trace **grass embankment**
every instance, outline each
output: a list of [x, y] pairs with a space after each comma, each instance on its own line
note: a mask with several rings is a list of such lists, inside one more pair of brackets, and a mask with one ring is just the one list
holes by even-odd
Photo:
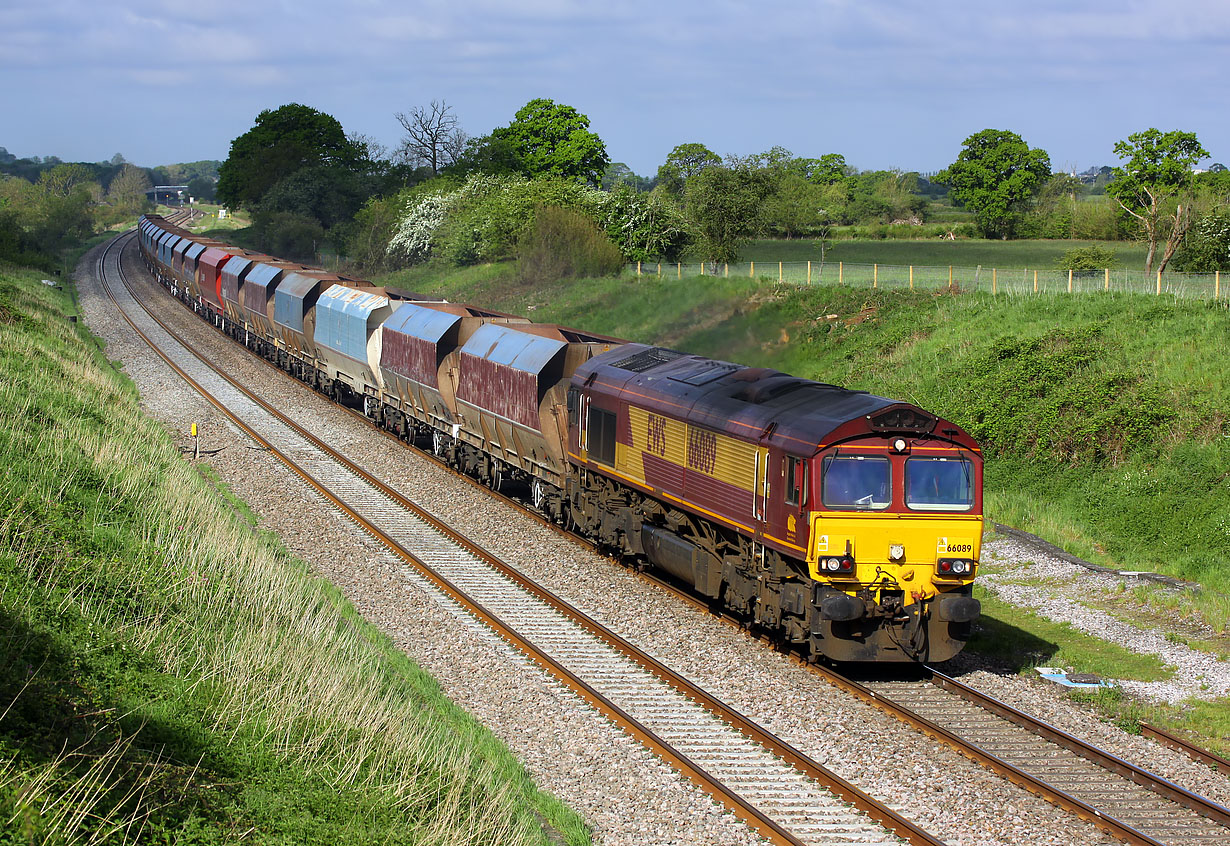
[[179, 454], [164, 430], [141, 415], [134, 386], [112, 369], [84, 327], [67, 323], [68, 295], [38, 284], [39, 274], [0, 267], [0, 737], [0, 842], [351, 843], [544, 843], [540, 814], [575, 843], [588, 842], [580, 819], [535, 788], [505, 747], [442, 696], [436, 685], [324, 582], [267, 535], [254, 533]]

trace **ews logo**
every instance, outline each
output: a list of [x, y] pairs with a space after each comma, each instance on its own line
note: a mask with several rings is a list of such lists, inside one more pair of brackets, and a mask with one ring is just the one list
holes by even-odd
[[646, 451], [662, 456], [666, 456], [667, 445], [666, 418], [653, 414], [647, 414], [647, 428]]

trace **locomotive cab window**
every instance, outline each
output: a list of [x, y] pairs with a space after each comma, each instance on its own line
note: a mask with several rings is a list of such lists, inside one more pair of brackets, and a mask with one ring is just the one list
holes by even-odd
[[973, 507], [974, 501], [973, 467], [970, 461], [960, 458], [923, 458], [913, 457], [906, 460], [906, 505], [913, 510], [943, 511], [966, 511]]
[[595, 408], [591, 406], [588, 413], [588, 423], [587, 436], [588, 454], [590, 459], [607, 465], [613, 466], [615, 462], [616, 445], [616, 417], [614, 413]]
[[889, 459], [880, 457], [851, 455], [825, 457], [822, 466], [822, 502], [827, 508], [857, 510], [881, 510], [887, 508], [891, 501], [891, 469]]
[[784, 500], [787, 505], [797, 506], [806, 504], [806, 465], [803, 460], [787, 455], [784, 460], [785, 464], [784, 471]]

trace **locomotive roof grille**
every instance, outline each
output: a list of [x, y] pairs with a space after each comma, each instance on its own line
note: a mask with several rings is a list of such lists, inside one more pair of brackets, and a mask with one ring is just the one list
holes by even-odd
[[921, 433], [928, 433], [936, 426], [936, 417], [920, 410], [907, 407], [896, 407], [875, 415], [868, 415], [870, 426], [874, 431], [911, 431]]
[[659, 365], [665, 364], [687, 354], [661, 347], [653, 347], [636, 353], [611, 364], [613, 367], [639, 373], [643, 372]]

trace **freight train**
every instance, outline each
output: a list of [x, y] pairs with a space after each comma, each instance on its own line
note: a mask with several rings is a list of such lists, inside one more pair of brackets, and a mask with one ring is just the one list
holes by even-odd
[[746, 623], [817, 659], [839, 662], [935, 662], [954, 657], [967, 641], [981, 605], [972, 595], [982, 538], [982, 452], [962, 428], [915, 405], [780, 373], [613, 338], [397, 290], [261, 255], [196, 235], [151, 214], [139, 222], [139, 245], [148, 267], [173, 294], [240, 343], [336, 400], [361, 409], [373, 422], [495, 489], [517, 486], [536, 511], [638, 566], [656, 567]]

